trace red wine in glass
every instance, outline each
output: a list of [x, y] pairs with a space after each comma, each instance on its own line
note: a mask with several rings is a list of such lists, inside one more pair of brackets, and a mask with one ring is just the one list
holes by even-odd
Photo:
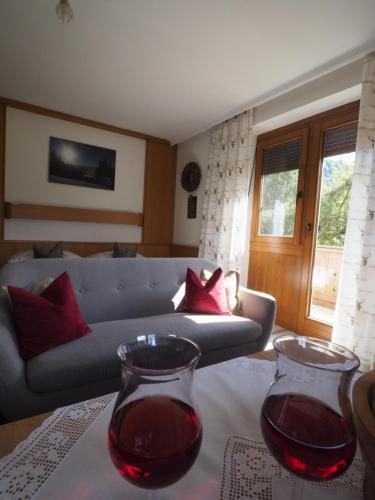
[[270, 395], [264, 401], [261, 416], [261, 426], [264, 439], [271, 453], [281, 465], [293, 473], [305, 479], [316, 481], [331, 479], [340, 475], [351, 465], [356, 449], [356, 439], [353, 426], [348, 421], [318, 399], [303, 394], [293, 393]]
[[191, 406], [181, 401], [167, 396], [155, 395], [135, 400], [124, 406], [113, 416], [108, 433], [108, 446], [112, 460], [120, 474], [134, 485], [150, 489], [168, 486], [181, 478], [192, 466], [199, 452], [202, 439], [202, 429], [199, 417]]

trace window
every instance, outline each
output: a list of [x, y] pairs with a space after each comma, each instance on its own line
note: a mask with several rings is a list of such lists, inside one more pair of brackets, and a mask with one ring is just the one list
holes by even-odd
[[260, 214], [259, 234], [264, 235], [288, 237], [293, 237], [294, 233], [296, 213], [296, 204], [298, 189], [299, 159], [301, 145], [301, 141], [298, 139], [284, 144], [271, 147], [264, 149], [263, 157], [261, 189]]

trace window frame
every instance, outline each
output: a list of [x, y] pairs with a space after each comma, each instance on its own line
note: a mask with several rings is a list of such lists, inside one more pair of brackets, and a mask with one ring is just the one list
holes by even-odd
[[[256, 155], [256, 165], [254, 183], [253, 216], [251, 235], [251, 240], [260, 243], [272, 243], [286, 245], [298, 245], [301, 243], [302, 231], [303, 203], [306, 168], [309, 129], [306, 126], [305, 127], [281, 134], [276, 137], [258, 141]], [[276, 236], [259, 234], [261, 217], [260, 214], [262, 190], [262, 171], [264, 150], [276, 146], [291, 142], [297, 139], [301, 140], [301, 144], [299, 162], [299, 168], [297, 188], [296, 205], [294, 232], [293, 236]]]

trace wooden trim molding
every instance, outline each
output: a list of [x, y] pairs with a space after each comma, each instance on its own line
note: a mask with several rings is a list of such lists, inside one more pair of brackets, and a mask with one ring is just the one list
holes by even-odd
[[5, 205], [5, 218], [29, 219], [46, 220], [75, 221], [83, 222], [121, 224], [143, 226], [143, 214], [139, 213], [116, 211], [66, 207], [24, 204], [11, 203], [7, 202]]
[[107, 131], [119, 134], [142, 139], [147, 140], [151, 140], [165, 144], [171, 144], [168, 140], [135, 131], [130, 130], [96, 121], [76, 116], [27, 103], [2, 97], [0, 97], [0, 104], [17, 109], [29, 112], [79, 124]]

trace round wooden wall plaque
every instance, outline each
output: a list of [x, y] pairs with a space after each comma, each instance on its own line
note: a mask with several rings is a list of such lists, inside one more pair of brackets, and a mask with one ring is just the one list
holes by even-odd
[[197, 162], [190, 162], [185, 165], [182, 173], [181, 182], [182, 186], [186, 191], [191, 192], [195, 191], [199, 187], [201, 179], [201, 170]]

